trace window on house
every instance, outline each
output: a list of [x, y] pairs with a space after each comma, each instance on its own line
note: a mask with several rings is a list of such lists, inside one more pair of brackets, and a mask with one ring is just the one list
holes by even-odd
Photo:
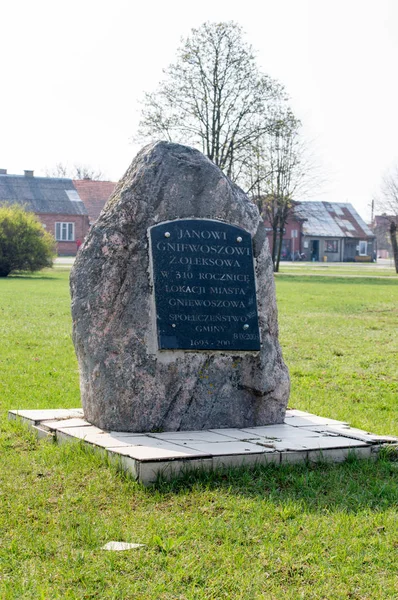
[[366, 256], [367, 254], [367, 241], [360, 241], [359, 244], [359, 255], [362, 256]]
[[55, 222], [55, 237], [57, 241], [75, 241], [75, 224], [68, 222]]
[[337, 253], [338, 251], [338, 240], [326, 240], [325, 243], [325, 252], [328, 253]]

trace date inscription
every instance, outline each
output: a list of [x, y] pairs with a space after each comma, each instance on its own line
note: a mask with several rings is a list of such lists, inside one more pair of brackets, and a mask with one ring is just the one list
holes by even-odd
[[252, 241], [250, 233], [241, 228], [218, 221], [203, 219], [184, 219], [156, 225], [150, 229], [152, 265], [157, 323], [158, 349], [259, 351], [260, 345]]

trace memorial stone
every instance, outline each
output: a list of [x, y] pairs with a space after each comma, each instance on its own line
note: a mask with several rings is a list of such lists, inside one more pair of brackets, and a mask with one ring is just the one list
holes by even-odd
[[193, 148], [160, 141], [143, 149], [133, 162], [91, 230], [76, 260], [71, 276], [73, 338], [79, 363], [81, 395], [85, 419], [103, 429], [136, 432], [189, 430], [256, 426], [283, 422], [289, 393], [289, 379], [278, 341], [277, 315], [272, 266], [265, 230], [256, 205], [209, 160]]

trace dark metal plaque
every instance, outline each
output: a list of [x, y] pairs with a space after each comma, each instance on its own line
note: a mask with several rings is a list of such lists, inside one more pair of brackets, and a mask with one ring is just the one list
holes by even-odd
[[234, 350], [259, 351], [260, 344], [251, 235], [244, 229], [215, 220], [184, 219], [160, 224], [150, 229], [151, 247], [157, 321], [158, 349], [210, 350], [229, 351]]

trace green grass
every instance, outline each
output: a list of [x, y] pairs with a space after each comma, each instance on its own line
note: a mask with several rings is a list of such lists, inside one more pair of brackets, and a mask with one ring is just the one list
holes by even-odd
[[333, 263], [290, 261], [280, 263], [280, 272], [284, 274], [296, 274], [331, 276], [338, 275], [343, 277], [348, 276], [353, 278], [366, 276], [367, 277], [396, 277], [397, 275], [392, 260], [379, 263]]
[[291, 406], [349, 422], [354, 426], [378, 433], [398, 434], [397, 404], [398, 394], [398, 280], [369, 279], [364, 277], [358, 279], [305, 276], [291, 276], [280, 274], [277, 279], [278, 303], [280, 318], [280, 336], [285, 359], [290, 368], [292, 383]]
[[0, 396], [1, 408], [7, 410], [11, 408], [46, 408], [79, 406], [78, 370], [71, 339], [70, 299], [68, 289], [69, 270], [58, 268], [56, 272], [47, 271], [33, 276], [10, 277], [0, 282], [0, 367], [2, 375], [0, 382]]
[[[66, 270], [0, 280], [0, 599], [13, 599], [221, 599], [398, 599], [397, 569], [398, 565], [398, 465], [393, 456], [375, 462], [350, 460], [342, 465], [304, 465], [233, 470], [195, 475], [146, 489], [130, 480], [99, 456], [79, 445], [58, 446], [36, 439], [23, 425], [5, 419], [8, 408], [74, 407], [78, 405], [78, 374], [71, 341], [70, 308]], [[349, 421], [354, 425], [377, 432], [398, 435], [396, 410], [398, 394], [397, 362], [398, 286], [396, 278], [386, 279], [282, 275], [277, 278], [281, 344], [293, 379], [290, 406]], [[110, 540], [145, 543], [145, 548], [119, 553], [102, 551], [100, 547]]]

